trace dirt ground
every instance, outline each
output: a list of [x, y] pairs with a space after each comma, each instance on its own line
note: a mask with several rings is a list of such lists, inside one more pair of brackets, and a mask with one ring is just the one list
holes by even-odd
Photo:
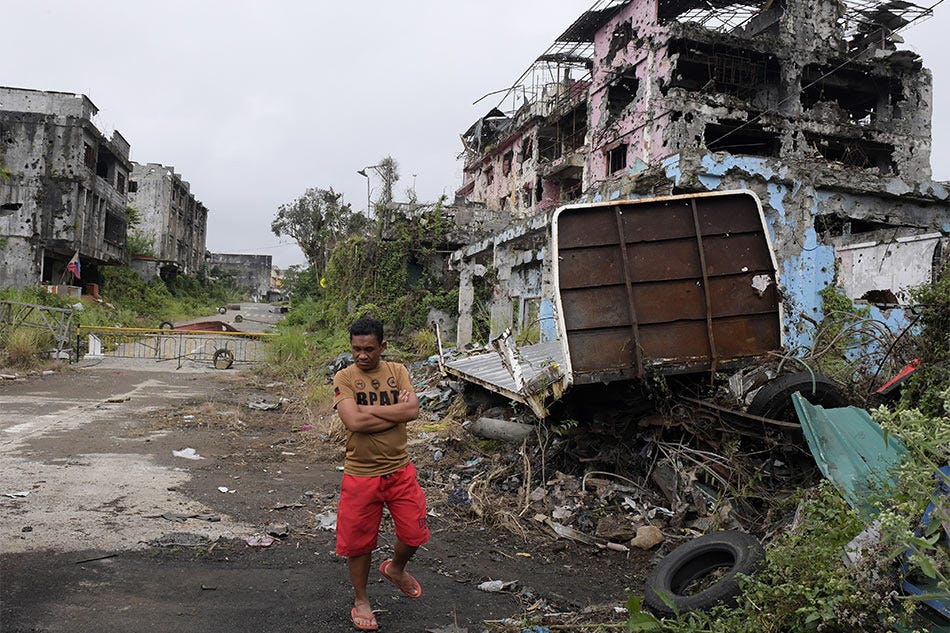
[[[351, 598], [344, 560], [334, 554], [334, 533], [321, 527], [321, 515], [335, 510], [343, 451], [325, 415], [312, 416], [313, 405], [291, 399], [273, 411], [248, 408], [250, 402], [279, 403], [287, 389], [244, 373], [205, 368], [102, 363], [0, 383], [0, 598], [0, 629], [5, 633], [210, 631], [349, 631]], [[540, 528], [527, 530], [523, 538], [498, 527], [486, 527], [469, 505], [452, 503], [453, 473], [476, 453], [457, 448], [436, 460], [427, 439], [439, 432], [419, 421], [410, 449], [429, 499], [432, 540], [420, 550], [411, 568], [425, 590], [419, 601], [406, 598], [374, 572], [369, 590], [383, 631], [483, 631], [496, 626], [485, 622], [532, 614], [603, 609], [600, 621], [621, 620], [612, 607], [624, 604], [628, 591], [640, 592], [654, 552], [614, 552], [559, 539]], [[387, 522], [375, 558], [378, 564], [391, 552], [392, 530]], [[246, 537], [285, 532], [267, 548], [247, 546]], [[476, 588], [487, 580], [516, 581], [508, 590], [492, 594]], [[171, 452], [190, 447], [205, 459], [190, 461]]]

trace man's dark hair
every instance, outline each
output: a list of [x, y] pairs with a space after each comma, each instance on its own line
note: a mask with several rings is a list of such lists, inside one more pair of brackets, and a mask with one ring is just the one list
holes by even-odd
[[380, 344], [383, 340], [383, 323], [376, 319], [367, 317], [356, 320], [349, 328], [350, 337], [368, 335], [375, 335]]

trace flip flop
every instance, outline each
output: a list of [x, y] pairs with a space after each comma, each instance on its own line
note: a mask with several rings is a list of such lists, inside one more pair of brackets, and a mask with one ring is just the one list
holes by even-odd
[[410, 591], [408, 591], [397, 583], [392, 577], [387, 574], [387, 570], [392, 561], [390, 560], [385, 560], [381, 565], [379, 569], [380, 573], [388, 580], [394, 584], [407, 596], [415, 599], [420, 598], [422, 594], [422, 590], [421, 586], [416, 579], [407, 573], [406, 575], [413, 585]]
[[353, 624], [356, 629], [370, 631], [379, 629], [379, 626], [374, 615], [366, 616], [358, 614], [356, 608], [351, 609], [351, 619]]

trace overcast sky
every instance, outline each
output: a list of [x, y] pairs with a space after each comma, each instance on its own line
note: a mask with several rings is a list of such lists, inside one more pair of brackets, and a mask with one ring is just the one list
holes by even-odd
[[[394, 188], [399, 200], [414, 182], [420, 200], [434, 200], [444, 192], [450, 196], [461, 183], [459, 135], [497, 101], [490, 99], [472, 105], [480, 96], [509, 86], [592, 1], [527, 0], [419, 0], [388, 2], [197, 0], [130, 1], [0, 0], [6, 57], [0, 85], [87, 94], [101, 110], [97, 123], [108, 129], [118, 129], [131, 144], [132, 160], [173, 165], [209, 209], [208, 250], [272, 255], [280, 267], [304, 262], [296, 245], [269, 232], [276, 207], [295, 198], [309, 187], [333, 187], [358, 209], [366, 207], [366, 180], [355, 171], [391, 154], [400, 164], [401, 179]], [[904, 31], [905, 47], [917, 51], [934, 73], [934, 179], [950, 181], [950, 124], [942, 114], [950, 112], [950, 67], [942, 54], [950, 28], [950, 3], [937, 7], [935, 17]], [[373, 197], [378, 194], [379, 181], [373, 180]]]

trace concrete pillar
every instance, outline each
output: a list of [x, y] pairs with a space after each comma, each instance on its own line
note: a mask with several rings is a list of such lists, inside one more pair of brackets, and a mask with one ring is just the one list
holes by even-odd
[[458, 311], [459, 315], [456, 334], [456, 345], [461, 347], [472, 342], [473, 319], [472, 311], [474, 299], [474, 264], [464, 260], [460, 265]]

